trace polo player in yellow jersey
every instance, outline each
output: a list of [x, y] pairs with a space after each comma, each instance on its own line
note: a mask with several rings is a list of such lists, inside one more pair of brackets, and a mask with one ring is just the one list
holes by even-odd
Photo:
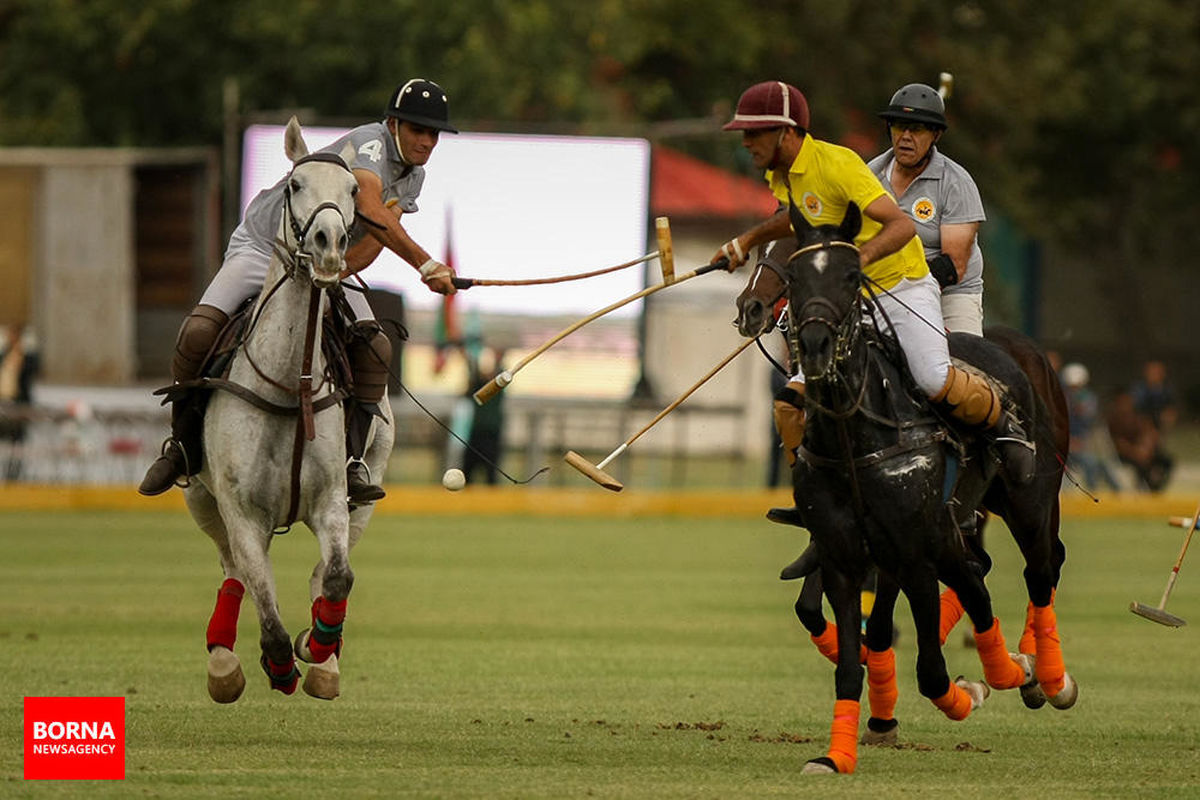
[[[811, 137], [808, 104], [800, 90], [779, 80], [752, 85], [740, 97], [734, 117], [723, 129], [741, 131], [743, 144], [757, 167], [762, 169], [781, 207], [775, 214], [729, 241], [713, 256], [712, 263], [727, 256], [731, 271], [745, 264], [753, 247], [776, 241], [773, 259], [782, 262], [796, 247], [786, 204], [793, 202], [813, 226], [840, 223], [851, 201], [863, 211], [863, 226], [854, 243], [859, 248], [862, 271], [878, 296], [880, 306], [890, 321], [917, 386], [956, 419], [986, 431], [999, 447], [1006, 479], [1020, 484], [1033, 477], [1034, 449], [1015, 416], [1004, 408], [1000, 391], [988, 378], [955, 367], [950, 360], [941, 310], [939, 284], [930, 274], [914, 224], [858, 155], [847, 148]], [[803, 374], [796, 374], [774, 398], [774, 419], [790, 464], [795, 464], [805, 425]], [[803, 525], [798, 509], [775, 509], [772, 519]]]

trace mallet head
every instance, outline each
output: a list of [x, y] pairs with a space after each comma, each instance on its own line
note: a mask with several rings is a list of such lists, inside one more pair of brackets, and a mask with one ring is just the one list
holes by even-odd
[[623, 489], [623, 484], [606, 472], [593, 465], [582, 456], [574, 451], [568, 451], [564, 457], [564, 461], [593, 481], [610, 491], [619, 492]]
[[1136, 602], [1132, 602], [1130, 608], [1131, 612], [1138, 615], [1163, 625], [1171, 627], [1181, 627], [1186, 625], [1186, 621], [1179, 617], [1169, 613], [1161, 608], [1150, 606]]

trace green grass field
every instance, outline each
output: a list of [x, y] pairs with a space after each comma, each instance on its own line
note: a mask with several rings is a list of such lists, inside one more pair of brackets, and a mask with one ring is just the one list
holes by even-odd
[[[912, 623], [903, 605], [898, 660], [902, 748], [863, 748], [853, 776], [800, 776], [802, 762], [825, 752], [833, 702], [833, 669], [808, 642], [790, 610], [798, 587], [774, 577], [807, 536], [760, 521], [654, 518], [626, 521], [500, 517], [379, 517], [352, 556], [357, 582], [350, 603], [340, 698], [330, 702], [271, 693], [257, 665], [258, 627], [249, 601], [243, 608], [239, 647], [250, 685], [237, 705], [217, 706], [205, 694], [204, 631], [220, 579], [214, 548], [183, 513], [1, 513], [0, 657], [5, 681], [0, 717], [0, 794], [7, 797], [256, 797], [272, 796], [548, 798], [915, 797], [935, 791], [954, 798], [1192, 798], [1200, 794], [1200, 672], [1194, 628], [1168, 629], [1128, 613], [1131, 599], [1157, 605], [1182, 534], [1158, 521], [1076, 521], [1063, 529], [1069, 555], [1057, 607], [1068, 666], [1081, 685], [1080, 701], [1072, 711], [1026, 710], [1016, 692], [994, 693], [986, 706], [962, 724], [949, 722], [915, 691]], [[22, 697], [116, 695], [126, 696], [128, 751], [125, 782], [22, 781]], [[284, 619], [294, 630], [304, 625], [315, 542], [303, 528], [275, 541], [274, 556]], [[1010, 644], [1015, 644], [1025, 605], [1018, 553], [999, 524], [989, 540], [997, 564], [989, 583]], [[1200, 564], [1186, 564], [1168, 609], [1200, 625]], [[957, 629], [946, 649], [951, 674], [981, 675], [974, 651], [962, 647]]]

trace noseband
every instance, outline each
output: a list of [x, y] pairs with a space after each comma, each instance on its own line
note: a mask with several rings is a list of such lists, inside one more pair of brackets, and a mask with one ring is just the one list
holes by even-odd
[[340, 206], [330, 200], [320, 204], [312, 211], [303, 225], [299, 223], [292, 208], [291, 176], [295, 169], [306, 163], [321, 162], [336, 164], [346, 171], [351, 172], [344, 160], [336, 154], [327, 152], [316, 152], [296, 160], [285, 182], [284, 193], [285, 215], [295, 241], [294, 248], [283, 242], [282, 252], [276, 248], [288, 278], [294, 278], [298, 267], [307, 266], [313, 257], [305, 248], [307, 236], [318, 214], [327, 209], [334, 209], [342, 220], [344, 228], [349, 231], [353, 223], [347, 223]]

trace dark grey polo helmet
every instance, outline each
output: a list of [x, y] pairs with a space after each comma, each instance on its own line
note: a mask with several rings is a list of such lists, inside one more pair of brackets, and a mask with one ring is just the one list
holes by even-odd
[[419, 78], [414, 78], [399, 86], [393, 93], [385, 111], [385, 116], [393, 117], [429, 128], [455, 133], [460, 132], [449, 123], [448, 101], [444, 90], [434, 82]]
[[938, 91], [927, 85], [918, 83], [913, 83], [904, 86], [895, 92], [886, 111], [879, 112], [878, 116], [889, 122], [898, 121], [910, 121], [924, 123], [945, 130], [947, 126], [944, 101]]

